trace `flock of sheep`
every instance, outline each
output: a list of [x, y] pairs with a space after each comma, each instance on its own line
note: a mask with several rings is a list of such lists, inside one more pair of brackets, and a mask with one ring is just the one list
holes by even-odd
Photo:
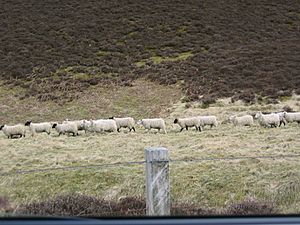
[[[20, 137], [25, 137], [26, 131], [28, 126], [32, 135], [45, 132], [49, 135], [52, 129], [55, 129], [59, 135], [64, 134], [71, 134], [74, 136], [78, 135], [78, 131], [93, 132], [99, 133], [102, 132], [119, 132], [121, 128], [127, 128], [131, 131], [135, 131], [135, 124], [142, 125], [147, 130], [156, 129], [167, 134], [165, 121], [161, 118], [145, 119], [138, 120], [136, 124], [135, 121], [132, 117], [118, 118], [112, 117], [108, 119], [90, 120], [80, 120], [72, 121], [66, 120], [61, 123], [53, 122], [33, 123], [32, 121], [28, 121], [24, 124], [19, 124], [11, 126], [5, 125], [0, 126], [0, 130], [9, 138]], [[296, 122], [300, 125], [300, 112], [283, 112], [267, 114], [263, 114], [262, 112], [257, 112], [254, 118], [258, 120], [259, 124], [264, 127], [277, 127], [288, 122]], [[208, 125], [212, 127], [218, 127], [217, 116], [194, 116], [196, 117], [182, 118], [176, 118], [173, 122], [181, 127], [180, 132], [191, 127], [195, 127], [197, 131], [202, 131], [204, 126]], [[253, 116], [249, 115], [243, 116], [231, 116], [229, 119], [235, 126], [251, 126], [254, 124]]]

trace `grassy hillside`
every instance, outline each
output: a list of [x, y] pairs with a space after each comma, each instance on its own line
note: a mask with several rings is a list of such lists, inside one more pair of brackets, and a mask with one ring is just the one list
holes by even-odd
[[[252, 127], [233, 127], [227, 120], [232, 113], [240, 115], [262, 111], [275, 112], [287, 105], [300, 112], [300, 40], [299, 36], [300, 18], [300, 1], [276, 1], [190, 0], [186, 1], [162, 0], [158, 1], [138, 0], [110, 1], [56, 0], [0, 1], [0, 124], [23, 123], [27, 120], [40, 121], [61, 121], [65, 119], [86, 119], [107, 118], [111, 116], [131, 116], [137, 119], [145, 117], [162, 117], [166, 119], [168, 134], [147, 133], [139, 126], [136, 133], [123, 132], [116, 134], [82, 134], [77, 137], [57, 136], [54, 130], [50, 136], [42, 134], [32, 137], [9, 140], [0, 131], [0, 173], [21, 170], [74, 166], [143, 160], [145, 146], [164, 146], [168, 148], [172, 159], [185, 160], [212, 157], [227, 157], [300, 154], [299, 124], [291, 124], [277, 129], [266, 129], [256, 125]], [[207, 161], [196, 163], [186, 162], [170, 163], [172, 201], [193, 203], [201, 207], [223, 207], [230, 203], [254, 196], [260, 199], [275, 202], [283, 213], [299, 213], [300, 157], [284, 159], [244, 159], [232, 161]], [[144, 165], [127, 166], [94, 168], [65, 171], [55, 171], [0, 177], [0, 196], [7, 196], [15, 206], [37, 200], [43, 200], [58, 194], [82, 193], [114, 201], [124, 196], [145, 196]], [[197, 132], [193, 131], [178, 133], [179, 127], [173, 124], [174, 118], [208, 114], [217, 115], [220, 127]]]
[[252, 101], [255, 94], [275, 98], [291, 94], [293, 90], [300, 91], [299, 61], [300, 43], [299, 35], [300, 17], [300, 1], [279, 1], [271, 2], [267, 0], [243, 1], [196, 0], [182, 1], [165, 0], [159, 1], [137, 0], [125, 0], [120, 5], [118, 0], [100, 1], [95, 0], [85, 1], [80, 0], [72, 1], [47, 0], [42, 2], [35, 0], [14, 0], [0, 2], [2, 24], [0, 30], [0, 75], [5, 84], [11, 86], [20, 86], [25, 89], [24, 94], [17, 96], [22, 99], [37, 96], [40, 101], [51, 99], [57, 102], [70, 101], [77, 98], [78, 91], [86, 90], [89, 86], [98, 84], [107, 85], [131, 86], [135, 79], [144, 78], [167, 85], [179, 82], [188, 100], [198, 100], [202, 98], [231, 97]]
[[116, 86], [104, 87], [100, 85], [93, 86], [78, 94], [76, 99], [71, 102], [62, 102], [58, 103], [50, 100], [40, 102], [36, 97], [25, 98], [21, 100], [17, 97], [27, 91], [23, 88], [8, 88], [0, 84], [0, 119], [1, 123], [11, 124], [18, 123], [23, 123], [28, 120], [37, 121], [61, 121], [67, 119], [80, 119], [84, 118], [88, 119], [105, 118], [113, 116], [132, 116], [136, 118], [162, 116], [169, 115], [168, 108], [181, 99], [183, 95], [178, 85], [167, 86], [159, 85], [155, 83], [143, 80], [138, 80], [133, 83], [131, 87], [120, 87]]
[[[125, 131], [118, 134], [102, 134], [96, 135], [83, 133], [78, 137], [57, 136], [54, 130], [50, 137], [43, 133], [34, 137], [28, 136], [23, 139], [8, 140], [1, 132], [0, 139], [1, 147], [0, 156], [2, 160], [0, 166], [1, 172], [70, 166], [79, 166], [130, 161], [144, 161], [144, 148], [148, 146], [164, 146], [168, 148], [172, 159], [181, 159], [185, 160], [201, 158], [299, 154], [300, 145], [299, 138], [299, 124], [290, 124], [282, 128], [270, 129], [261, 128], [257, 124], [253, 127], [235, 127], [225, 122], [229, 115], [236, 114], [252, 113], [258, 110], [267, 111], [279, 111], [283, 106], [288, 105], [299, 111], [299, 96], [294, 96], [277, 105], [267, 104], [262, 105], [256, 104], [248, 106], [240, 102], [231, 103], [229, 99], [220, 100], [207, 109], [196, 103], [188, 105], [178, 102], [168, 106], [164, 116], [167, 122], [168, 134], [147, 133], [139, 127], [136, 133], [129, 133]], [[223, 207], [229, 203], [242, 200], [251, 195], [263, 200], [273, 201], [279, 206], [280, 212], [289, 213], [300, 212], [299, 197], [299, 158], [288, 158], [286, 159], [246, 159], [230, 161], [207, 161], [195, 163], [190, 162], [170, 163], [172, 200], [178, 202], [190, 202], [202, 207]], [[123, 196], [145, 196], [144, 165], [132, 165], [130, 166], [108, 167], [61, 171], [44, 172], [1, 177], [0, 186], [0, 196], [7, 196], [15, 205], [36, 200], [42, 200], [63, 193], [82, 193], [100, 197], [110, 200], [116, 200]], [[200, 133], [193, 130], [186, 132], [178, 133], [179, 127], [172, 123], [174, 118], [179, 116], [200, 115], [211, 114], [217, 115], [221, 124], [218, 128], [206, 129]], [[64, 118], [66, 111], [71, 118], [84, 115], [75, 108], [69, 110], [70, 105], [65, 105], [55, 114], [55, 118]], [[124, 109], [120, 100], [120, 104], [113, 105], [122, 113]], [[24, 110], [23, 117], [32, 115], [30, 110]], [[94, 114], [101, 116], [104, 111], [99, 107], [99, 114]], [[119, 99], [122, 95], [116, 94], [114, 98]], [[44, 115], [50, 119], [54, 115]], [[158, 85], [156, 91], [162, 91]], [[131, 91], [137, 88], [131, 86]], [[165, 101], [162, 97], [158, 101]], [[84, 102], [80, 98], [77, 102]]]

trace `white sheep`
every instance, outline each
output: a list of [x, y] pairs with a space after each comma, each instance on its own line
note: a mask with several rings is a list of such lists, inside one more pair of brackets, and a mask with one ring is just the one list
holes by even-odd
[[178, 124], [181, 128], [180, 133], [185, 128], [187, 131], [188, 129], [188, 127], [195, 127], [196, 129], [197, 130], [202, 131], [202, 129], [200, 125], [200, 120], [196, 117], [190, 117], [188, 118], [177, 118], [174, 120], [174, 124]]
[[154, 118], [152, 119], [142, 119], [137, 122], [137, 124], [142, 125], [145, 129], [149, 131], [153, 128], [154, 129], [158, 129], [158, 131], [163, 130], [163, 131], [166, 135], [167, 131], [166, 133], [166, 128], [165, 121], [161, 118]]
[[94, 132], [116, 132], [117, 130], [117, 125], [115, 121], [110, 119], [101, 119], [99, 120], [91, 120], [91, 130]]
[[268, 114], [262, 114], [262, 112], [258, 112], [257, 114], [256, 112], [255, 118], [258, 119], [260, 125], [266, 127], [275, 127], [279, 126], [280, 122], [280, 120], [279, 115], [274, 113]]
[[54, 123], [52, 127], [52, 128], [56, 128], [54, 129], [59, 133], [59, 137], [62, 134], [71, 133], [74, 135], [72, 136], [78, 135], [78, 131], [77, 124], [73, 122], [66, 122], [68, 123], [57, 124], [59, 123]]
[[233, 115], [235, 116], [230, 116], [229, 120], [236, 126], [252, 126], [253, 124], [253, 117], [251, 115], [247, 115], [241, 116], [240, 117]]
[[40, 133], [44, 132], [48, 134], [49, 136], [51, 132], [52, 124], [50, 122], [36, 123], [32, 123], [32, 121], [27, 121], [25, 124], [25, 126], [29, 126], [30, 131], [31, 131], [33, 137], [36, 133]]
[[210, 125], [211, 129], [214, 125], [216, 127], [218, 126], [218, 122], [216, 116], [200, 116], [196, 117], [200, 120], [200, 125], [203, 127], [207, 125]]
[[8, 125], [4, 125], [0, 126], [0, 130], [2, 130], [5, 135], [9, 138], [12, 138], [17, 135], [21, 137], [25, 137], [26, 131], [26, 129], [24, 125], [22, 124], [18, 124], [16, 125], [10, 126]]
[[90, 119], [90, 121], [86, 120], [83, 120], [83, 126], [82, 124], [83, 129], [85, 132], [86, 134], [87, 131], [92, 132], [92, 123]]
[[287, 122], [284, 115], [284, 112], [278, 112], [275, 114], [279, 115], [280, 122], [279, 127], [283, 124], [285, 125], [283, 126], [285, 126]]
[[134, 128], [135, 123], [134, 119], [131, 117], [118, 118], [114, 117], [110, 117], [109, 119], [111, 119], [115, 120], [115, 121], [117, 125], [117, 131], [120, 132], [120, 128], [129, 128], [129, 131], [133, 130], [135, 133], [135, 126]]
[[78, 131], [84, 130], [83, 126], [84, 124], [84, 120], [75, 120], [71, 121], [67, 119], [64, 121], [62, 122], [65, 123], [71, 122], [76, 123]]
[[285, 118], [287, 122], [298, 122], [296, 123], [300, 124], [300, 112], [288, 112], [290, 113], [286, 112], [283, 112], [284, 118]]

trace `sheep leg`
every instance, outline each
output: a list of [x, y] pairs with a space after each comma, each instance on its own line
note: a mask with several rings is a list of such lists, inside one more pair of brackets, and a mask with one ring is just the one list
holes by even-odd
[[120, 132], [120, 128], [117, 128], [117, 132]]
[[198, 131], [198, 127], [196, 126], [195, 125], [196, 131]]
[[199, 132], [203, 131], [202, 130], [201, 126], [198, 127]]
[[211, 130], [214, 125], [212, 124], [211, 125], [210, 124]]
[[184, 127], [187, 129], [185, 130], [188, 130], [188, 126]]
[[181, 128], [180, 132], [182, 132], [184, 128]]
[[135, 133], [135, 127], [132, 127], [132, 129]]

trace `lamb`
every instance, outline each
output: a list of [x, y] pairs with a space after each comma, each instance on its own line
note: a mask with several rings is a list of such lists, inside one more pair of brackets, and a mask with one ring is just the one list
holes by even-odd
[[94, 132], [113, 132], [117, 131], [117, 125], [115, 121], [110, 119], [101, 119], [99, 120], [91, 120], [91, 130]]
[[134, 128], [135, 123], [134, 119], [131, 117], [118, 118], [114, 117], [110, 117], [109, 119], [113, 119], [116, 122], [117, 126], [117, 131], [120, 132], [120, 128], [129, 128], [129, 131], [133, 130], [135, 133], [135, 126]]
[[256, 112], [255, 118], [258, 119], [260, 125], [266, 127], [275, 127], [279, 126], [280, 122], [280, 119], [278, 114], [273, 113], [265, 115], [260, 112], [258, 112], [257, 114]]
[[153, 128], [154, 129], [158, 129], [158, 131], [163, 130], [163, 131], [166, 135], [167, 132], [166, 131], [165, 121], [161, 118], [155, 118], [151, 119], [142, 119], [137, 122], [137, 124], [142, 125], [145, 129], [149, 131]]
[[200, 125], [203, 127], [207, 125], [210, 125], [212, 129], [213, 126], [217, 127], [218, 126], [218, 122], [216, 116], [199, 116], [197, 117], [200, 121]]
[[36, 133], [39, 133], [46, 132], [49, 136], [51, 131], [52, 125], [50, 122], [36, 123], [32, 123], [32, 121], [27, 121], [25, 124], [25, 126], [29, 126], [30, 131], [31, 131], [33, 137]]
[[52, 127], [53, 129], [54, 127], [59, 134], [59, 136], [62, 134], [68, 133], [72, 133], [74, 135], [72, 136], [78, 135], [78, 131], [77, 124], [73, 122], [66, 122], [68, 123], [57, 124], [59, 123], [54, 123]]
[[284, 118], [285, 118], [287, 122], [298, 122], [296, 123], [300, 124], [300, 112], [288, 112], [290, 113], [286, 112], [283, 112]]
[[188, 127], [194, 127], [195, 125], [196, 130], [202, 131], [202, 129], [200, 125], [200, 120], [196, 117], [190, 117], [188, 118], [179, 118], [174, 120], [174, 124], [178, 124], [181, 128], [180, 132], [182, 132], [185, 127], [186, 129], [187, 131], [188, 129]]
[[241, 117], [235, 116], [230, 116], [229, 120], [236, 126], [252, 126], [253, 124], [253, 117], [250, 115], [246, 115], [244, 116], [239, 116]]
[[17, 135], [21, 137], [25, 137], [26, 131], [26, 129], [24, 125], [22, 124], [16, 124], [18, 125], [8, 126], [9, 125], [4, 125], [0, 126], [0, 130], [2, 130], [5, 135], [9, 138], [12, 138]]

